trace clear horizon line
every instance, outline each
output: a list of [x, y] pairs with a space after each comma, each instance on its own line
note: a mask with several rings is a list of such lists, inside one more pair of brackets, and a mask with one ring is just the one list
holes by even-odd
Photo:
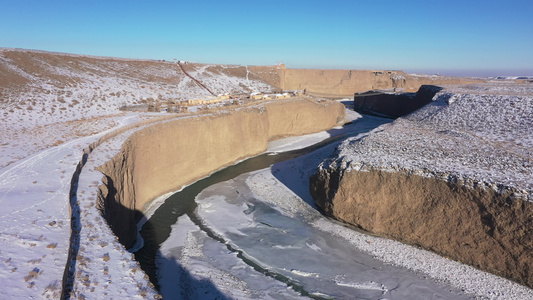
[[[425, 69], [417, 68], [366, 68], [334, 66], [330, 67], [310, 66], [303, 66], [289, 67], [283, 62], [275, 64], [251, 64], [200, 62], [189, 60], [179, 60], [194, 63], [203, 64], [236, 65], [237, 66], [275, 66], [281, 64], [285, 65], [287, 69], [330, 70], [364, 70], [375, 71], [379, 70], [388, 71], [402, 71], [409, 74], [432, 75], [458, 77], [480, 77], [485, 78], [508, 77], [533, 77], [533, 70], [525, 69], [511, 69], [497, 68], [493, 69], [489, 68], [485, 69], [457, 69], [435, 68], [429, 68]], [[56, 54], [71, 56], [83, 56], [93, 58], [128, 60], [151, 61], [158, 61], [173, 62], [179, 59], [173, 58], [146, 58], [119, 56], [101, 55], [68, 52], [53, 50], [34, 49], [15, 47], [0, 47], [0, 51], [8, 50]]]

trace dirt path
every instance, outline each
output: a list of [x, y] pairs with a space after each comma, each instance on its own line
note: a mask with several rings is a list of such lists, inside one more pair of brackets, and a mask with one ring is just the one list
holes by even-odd
[[190, 75], [184, 68], [180, 62], [178, 62], [178, 65], [183, 73], [199, 86], [208, 91], [212, 96], [216, 96], [212, 91], [199, 81], [195, 78]]

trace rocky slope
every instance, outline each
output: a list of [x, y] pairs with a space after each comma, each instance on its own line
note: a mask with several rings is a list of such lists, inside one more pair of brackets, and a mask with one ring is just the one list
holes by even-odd
[[528, 286], [533, 287], [533, 273], [530, 269], [533, 259], [533, 155], [533, 85], [490, 85], [486, 84], [448, 88], [437, 94], [432, 103], [363, 139], [345, 141], [331, 158], [323, 162], [311, 180], [311, 190], [318, 205], [329, 215], [374, 233], [417, 245], [479, 268], [514, 280]]

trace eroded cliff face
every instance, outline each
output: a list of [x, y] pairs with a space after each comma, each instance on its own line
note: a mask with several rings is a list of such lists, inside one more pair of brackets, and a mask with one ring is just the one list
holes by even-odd
[[420, 76], [408, 74], [402, 71], [389, 71], [383, 70], [379, 71], [365, 70], [322, 70], [300, 69], [278, 69], [280, 80], [280, 88], [284, 90], [305, 90], [309, 93], [325, 96], [348, 96], [352, 97], [354, 93], [365, 92], [370, 90], [399, 89], [411, 92], [415, 92], [423, 85], [439, 85], [462, 84], [472, 83], [476, 81], [463, 78], [436, 76]]
[[133, 134], [122, 147], [121, 152], [100, 168], [104, 176], [104, 185], [100, 188], [99, 204], [108, 222], [123, 244], [130, 248], [136, 240], [136, 214], [144, 209], [145, 205], [157, 197], [203, 177], [216, 170], [246, 157], [256, 155], [266, 150], [269, 140], [275, 137], [306, 134], [329, 129], [344, 119], [345, 108], [342, 104], [335, 102], [319, 103], [307, 100], [291, 100], [266, 103], [259, 107], [247, 108], [200, 117], [179, 119], [154, 125]]
[[291, 136], [302, 135], [329, 129], [334, 126], [343, 122], [345, 115], [345, 109], [344, 105], [332, 105], [333, 103], [327, 102], [317, 103], [313, 101], [290, 101], [286, 102], [271, 102], [266, 105], [268, 121], [268, 132], [269, 140], [287, 136]]
[[472, 188], [434, 178], [428, 178], [403, 172], [392, 173], [379, 170], [343, 172], [339, 170], [331, 170], [321, 169], [312, 179], [312, 193], [317, 204], [326, 214], [378, 235], [395, 239], [433, 251], [439, 254], [532, 287], [533, 277], [530, 267], [533, 263], [531, 252], [533, 248], [533, 203], [512, 197], [513, 191], [497, 192], [491, 189]]
[[398, 94], [394, 93], [368, 92], [354, 95], [354, 109], [359, 112], [382, 115], [396, 118], [412, 112], [431, 102], [436, 93], [443, 88], [436, 86], [423, 85], [416, 93], [402, 93]]

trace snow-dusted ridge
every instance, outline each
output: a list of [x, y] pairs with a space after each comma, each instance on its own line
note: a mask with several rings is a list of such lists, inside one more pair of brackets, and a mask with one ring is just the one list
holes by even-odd
[[[104, 56], [100, 56], [85, 54], [77, 54], [64, 52], [50, 51], [35, 49], [18, 48], [0, 47], [0, 52], [11, 51], [23, 52], [32, 53], [41, 53], [58, 55], [62, 56], [79, 57], [87, 58], [104, 59], [114, 60], [133, 61], [162, 61], [155, 59], [148, 59], [128, 58], [118, 57]], [[167, 62], [172, 63], [171, 60]]]
[[378, 169], [393, 172], [403, 171], [427, 177], [436, 177], [452, 182], [461, 182], [467, 186], [485, 186], [496, 190], [507, 189], [513, 190], [516, 196], [531, 201], [533, 196], [533, 165], [532, 161], [533, 129], [533, 85], [474, 85], [470, 86], [449, 88], [436, 94], [433, 102], [418, 111], [396, 121], [383, 131], [363, 140], [347, 140], [338, 150], [337, 156], [343, 159], [331, 163], [344, 165], [348, 171], [352, 170], [361, 171]]
[[[80, 131], [76, 127], [84, 123], [91, 123], [96, 128], [90, 129], [94, 134], [111, 126], [112, 118], [104, 118], [110, 115], [123, 113], [120, 107], [146, 105], [148, 99], [157, 99], [162, 102], [169, 100], [185, 100], [206, 97], [209, 93], [197, 85], [181, 71], [177, 64], [151, 60], [141, 60], [91, 56], [31, 50], [2, 48], [0, 52], [0, 101], [2, 109], [1, 114], [0, 131], [9, 133], [9, 141], [5, 138], [0, 144], [4, 153], [0, 157], [0, 167], [4, 167], [17, 160], [49, 147], [66, 141], [73, 131]], [[186, 64], [189, 71], [200, 81], [206, 80], [206, 84], [217, 93], [248, 93], [254, 91], [271, 91], [275, 89], [266, 83], [258, 76], [246, 76], [245, 72], [229, 73], [224, 71], [228, 66], [221, 67], [214, 65]], [[28, 135], [34, 139], [31, 144]]]
[[351, 138], [343, 142], [332, 156], [322, 162], [312, 180], [312, 190], [317, 204], [329, 214], [339, 219], [374, 233], [418, 245], [489, 272], [501, 275], [531, 287], [533, 283], [529, 270], [532, 245], [530, 241], [533, 204], [533, 84], [491, 84], [447, 87], [435, 96], [430, 104], [381, 128], [364, 138]]

